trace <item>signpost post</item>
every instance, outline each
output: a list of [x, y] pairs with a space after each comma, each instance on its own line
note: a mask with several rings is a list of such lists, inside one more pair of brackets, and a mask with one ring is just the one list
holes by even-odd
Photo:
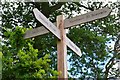
[[57, 43], [57, 61], [58, 59], [57, 64], [58, 72], [60, 73], [58, 77], [58, 80], [62, 78], [62, 80], [67, 79], [67, 52], [66, 39], [66, 34], [64, 28], [64, 24], [63, 15], [59, 15], [61, 16], [57, 16], [57, 27], [59, 28], [60, 32], [61, 40], [58, 40]]
[[57, 66], [59, 74], [58, 79], [67, 80], [67, 46], [74, 51], [77, 55], [81, 56], [82, 54], [81, 55], [81, 50], [67, 37], [65, 32], [64, 28], [68, 28], [75, 25], [91, 21], [105, 17], [109, 14], [111, 10], [107, 8], [105, 8], [91, 12], [81, 15], [80, 16], [69, 19], [65, 19], [64, 21], [63, 16], [63, 15], [58, 16], [57, 19], [57, 27], [51, 22], [36, 8], [34, 9], [33, 10], [34, 14], [37, 20], [43, 24], [45, 26], [43, 27], [39, 27], [35, 29], [27, 31], [25, 35], [24, 36], [25, 39], [33, 37], [44, 34], [48, 33], [49, 31], [53, 33], [58, 39], [57, 44], [57, 51], [58, 55], [57, 53], [58, 66]]

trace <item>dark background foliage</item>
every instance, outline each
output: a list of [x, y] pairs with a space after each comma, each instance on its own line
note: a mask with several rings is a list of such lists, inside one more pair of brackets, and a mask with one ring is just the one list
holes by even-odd
[[[112, 69], [113, 65], [115, 64], [114, 60], [120, 58], [118, 53], [114, 51], [111, 47], [111, 46], [106, 45], [117, 40], [117, 33], [120, 32], [120, 26], [118, 22], [116, 21], [118, 20], [120, 15], [118, 11], [118, 9], [120, 6], [118, 2], [113, 3], [93, 2], [85, 2], [87, 3], [81, 1], [80, 3], [78, 2], [50, 2], [52, 3], [44, 2], [6, 2], [1, 4], [2, 6], [2, 35], [3, 41], [2, 39], [3, 46], [2, 44], [3, 64], [3, 80], [6, 79], [31, 78], [39, 78], [56, 77], [59, 72], [58, 73], [56, 72], [57, 68], [57, 57], [56, 40], [55, 36], [50, 33], [30, 39], [25, 40], [22, 38], [26, 30], [30, 28], [34, 28], [42, 26], [42, 24], [36, 20], [32, 12], [33, 8], [37, 8], [38, 9], [48, 18], [53, 22], [56, 22], [56, 17], [61, 14], [64, 14], [66, 18], [70, 18], [74, 16], [76, 14], [75, 13], [80, 15], [84, 9], [84, 12], [88, 12], [107, 7], [111, 8], [112, 10], [111, 14], [108, 17], [93, 21], [75, 26], [68, 29], [67, 28], [68, 31], [67, 36], [81, 49], [82, 53], [82, 57], [77, 56], [77, 55], [68, 48], [68, 55], [69, 59], [68, 60], [69, 64], [68, 69], [69, 77], [88, 78], [98, 78], [96, 79], [106, 78], [106, 79], [111, 76], [115, 77], [119, 77], [119, 75], [118, 70]], [[50, 55], [48, 56], [46, 58], [46, 55]], [[19, 60], [23, 60], [22, 62]], [[111, 69], [113, 70], [111, 73]], [[29, 56], [32, 55], [34, 56]]]

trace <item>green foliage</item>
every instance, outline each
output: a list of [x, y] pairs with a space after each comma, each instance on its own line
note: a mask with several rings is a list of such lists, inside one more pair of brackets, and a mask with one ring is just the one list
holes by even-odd
[[1, 79], [2, 71], [2, 52], [0, 52], [0, 77]]
[[25, 79], [30, 80], [40, 78], [45, 78], [56, 77], [57, 75], [57, 71], [50, 69], [50, 64], [49, 64], [51, 61], [49, 57], [51, 56], [49, 54], [45, 54], [45, 56], [41, 58], [38, 57], [38, 49], [34, 49], [32, 44], [32, 40], [28, 39], [29, 40], [24, 40], [23, 37], [24, 32], [25, 34], [26, 29], [24, 28], [15, 27], [17, 28], [13, 31], [9, 31], [4, 33], [7, 38], [9, 35], [9, 39], [6, 41], [9, 43], [8, 47], [5, 43], [3, 46], [3, 78], [2, 78], [3, 80], [7, 79], [11, 79], [11, 78], [16, 80], [17, 79]]
[[[75, 12], [79, 14], [81, 14], [81, 10], [86, 12], [89, 11], [93, 11], [100, 8], [107, 7], [111, 8], [112, 10], [112, 14], [106, 18], [105, 18], [76, 26], [73, 27], [75, 28], [69, 28], [68, 37], [78, 46], [79, 46], [82, 51], [82, 57], [79, 57], [69, 49], [68, 51], [69, 59], [70, 66], [68, 66], [69, 77], [88, 78], [106, 78], [108, 77], [109, 69], [105, 67], [109, 66], [107, 65], [106, 65], [110, 59], [111, 58], [116, 59], [114, 51], [108, 46], [107, 47], [108, 42], [115, 41], [116, 39], [116, 35], [120, 30], [120, 26], [117, 22], [117, 19], [120, 17], [118, 12], [117, 12], [119, 5], [120, 7], [119, 3], [111, 3], [95, 2], [93, 1], [89, 2], [84, 2], [76, 3], [70, 2], [67, 3], [63, 2], [64, 3], [52, 2], [50, 5], [49, 3], [31, 2], [24, 3], [19, 2], [13, 3], [8, 3], [2, 4], [2, 8], [3, 12], [2, 15], [3, 37], [4, 39], [2, 48], [3, 56], [3, 79], [10, 79], [10, 78], [14, 79], [19, 77], [20, 78], [39, 78], [43, 77], [45, 78], [49, 77], [53, 78], [57, 76], [57, 72], [55, 71], [57, 67], [56, 40], [56, 39], [53, 35], [49, 34], [41, 36], [35, 37], [33, 41], [29, 39], [24, 41], [23, 36], [25, 29], [26, 28], [16, 28], [16, 26], [21, 26], [28, 27], [32, 26], [33, 28], [36, 27], [40, 27], [41, 25], [34, 17], [32, 13], [32, 9], [35, 7], [39, 9], [45, 16], [49, 17], [50, 20], [55, 22], [56, 18], [56, 16], [62, 13], [64, 13], [67, 18], [70, 18], [74, 16]], [[113, 65], [110, 65], [111, 69]], [[16, 5], [18, 6], [13, 6]], [[47, 67], [49, 66], [50, 68]]]
[[[81, 47], [80, 48], [82, 51], [82, 56], [83, 57], [79, 58], [73, 53], [69, 60], [71, 63], [72, 61], [71, 65], [72, 67], [69, 72], [72, 72], [71, 75], [75, 75], [74, 76], [79, 73], [80, 74], [81, 74], [84, 79], [86, 77], [84, 76], [95, 77], [102, 77], [103, 75], [102, 69], [104, 69], [100, 67], [104, 65], [102, 65], [102, 62], [103, 64], [106, 59], [105, 55], [106, 57], [108, 54], [105, 49], [106, 45], [105, 47], [105, 44], [107, 40], [104, 36], [102, 36], [96, 35], [98, 34], [94, 31], [90, 31], [83, 28], [75, 28], [71, 29], [68, 35], [74, 43], [75, 41], [77, 45]], [[72, 38], [73, 36], [75, 37], [73, 38]], [[73, 35], [77, 35], [75, 36]], [[89, 71], [90, 69], [90, 73]], [[97, 75], [94, 75], [95, 74]]]

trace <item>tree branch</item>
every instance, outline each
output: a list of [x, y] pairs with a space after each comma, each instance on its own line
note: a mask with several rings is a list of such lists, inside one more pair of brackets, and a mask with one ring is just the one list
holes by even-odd
[[61, 2], [55, 5], [50, 7], [51, 11], [51, 13], [56, 10], [60, 9], [62, 5], [66, 3], [67, 2]]
[[89, 10], [94, 11], [94, 9], [89, 7], [87, 7], [77, 2], [73, 2], [80, 7], [82, 7]]
[[106, 71], [105, 72], [105, 79], [107, 80], [108, 74], [111, 67], [112, 69], [112, 67], [115, 63], [114, 64], [114, 59], [117, 58], [117, 57], [120, 53], [115, 53], [115, 54], [108, 62], [105, 67]]

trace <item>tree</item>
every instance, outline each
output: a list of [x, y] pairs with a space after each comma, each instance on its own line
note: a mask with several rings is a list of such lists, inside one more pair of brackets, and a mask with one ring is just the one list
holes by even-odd
[[4, 80], [9, 79], [18, 80], [23, 79], [27, 80], [31, 80], [39, 78], [50, 78], [54, 77], [53, 78], [57, 77], [57, 71], [51, 69], [49, 65], [49, 64], [51, 61], [49, 57], [49, 52], [47, 55], [47, 53], [41, 58], [38, 57], [38, 49], [34, 49], [32, 43], [33, 43], [32, 40], [25, 40], [23, 39], [23, 35], [25, 32], [25, 28], [16, 27], [14, 31], [12, 32], [13, 31], [8, 31], [4, 33], [4, 37], [5, 36], [10, 38], [6, 41], [6, 44], [5, 42], [2, 48], [3, 48], [2, 54], [3, 52], [3, 71], [2, 75], [3, 75], [2, 79]]
[[[70, 58], [69, 61], [70, 62], [69, 77], [71, 77], [75, 76], [79, 78], [98, 78], [96, 79], [104, 78], [108, 78], [109, 71], [112, 67], [115, 64], [113, 64], [108, 67], [107, 64], [112, 61], [112, 57], [114, 60], [116, 57], [113, 50], [112, 51], [111, 47], [106, 45], [106, 43], [111, 42], [111, 40], [115, 41], [116, 39], [115, 37], [116, 35], [119, 31], [120, 27], [118, 23], [116, 21], [119, 17], [119, 13], [117, 14], [112, 14], [106, 18], [101, 19], [90, 22], [89, 23], [81, 24], [73, 28], [69, 28], [69, 31], [67, 35], [70, 39], [78, 45], [82, 51], [82, 55], [83, 54], [81, 58], [77, 56], [71, 50], [67, 50], [69, 51], [68, 53]], [[83, 9], [87, 12], [88, 11], [93, 11], [104, 7], [108, 7], [112, 9], [112, 10], [117, 9], [118, 9], [119, 5], [118, 3], [109, 3], [105, 4], [101, 2], [86, 2], [88, 3], [66, 2], [61, 3], [55, 2], [51, 2], [51, 4], [50, 4], [47, 2], [44, 3], [36, 2], [22, 3], [18, 2], [16, 3], [6, 3], [2, 5], [3, 9], [3, 18], [2, 20], [3, 32], [5, 32], [10, 29], [10, 30], [14, 31], [15, 27], [19, 25], [20, 26], [29, 27], [31, 26], [32, 28], [41, 26], [41, 25], [34, 17], [32, 13], [32, 9], [35, 7], [39, 9], [45, 16], [49, 17], [49, 19], [53, 22], [55, 22], [56, 18], [56, 16], [62, 13], [64, 13], [67, 18], [69, 18], [73, 17], [74, 13], [75, 12], [79, 14], [80, 14]], [[44, 54], [46, 53], [50, 53], [50, 58], [51, 60], [50, 65], [51, 69], [56, 70], [57, 67], [55, 66], [57, 65], [56, 61], [56, 46], [55, 41], [56, 43], [56, 39], [53, 35], [49, 34], [50, 35], [46, 34], [46, 35], [35, 37], [35, 39], [33, 41], [33, 47], [36, 49], [38, 49], [38, 54], [39, 58], [41, 58], [46, 55]], [[3, 37], [8, 39], [9, 38], [3, 35]], [[13, 5], [17, 4], [18, 6], [16, 7]]]

